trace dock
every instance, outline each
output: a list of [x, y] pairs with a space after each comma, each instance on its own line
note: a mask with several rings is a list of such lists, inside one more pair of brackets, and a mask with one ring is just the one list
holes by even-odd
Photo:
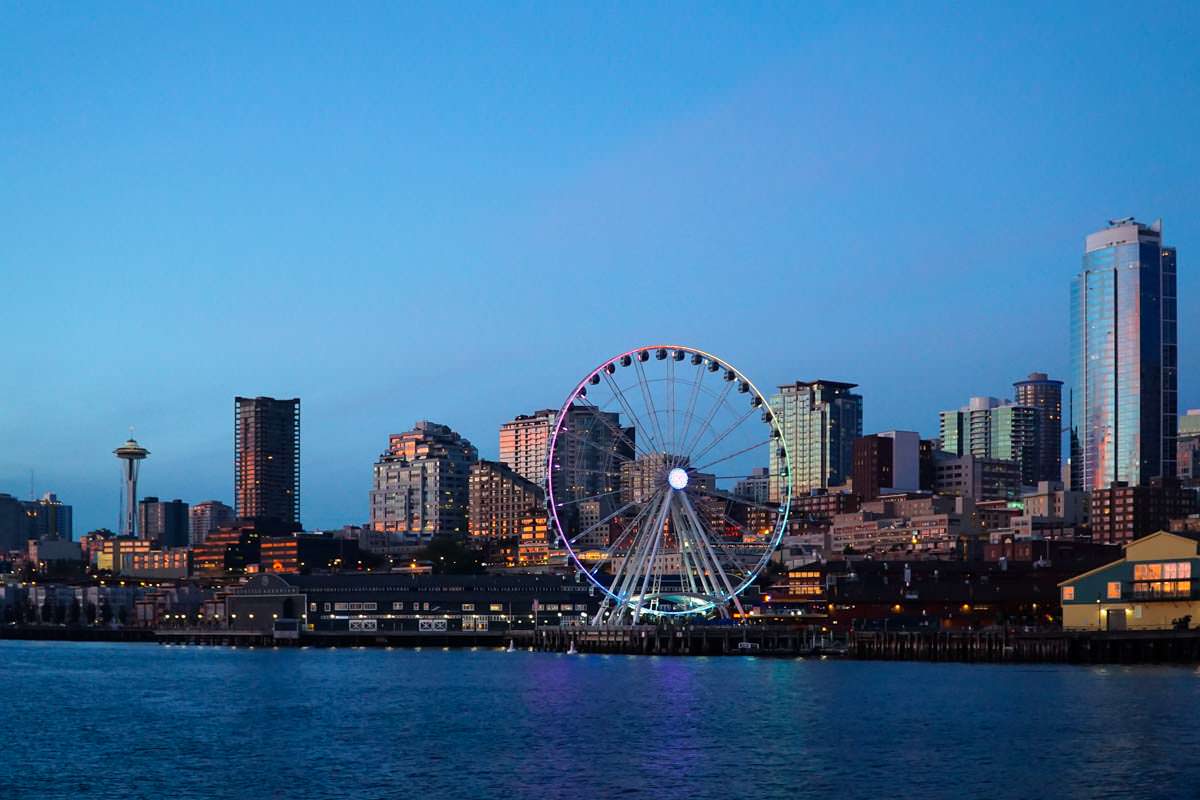
[[1082, 632], [936, 631], [852, 632], [847, 643], [848, 655], [853, 658], [867, 660], [948, 661], [992, 663], [1053, 663], [1098, 664], [1200, 663], [1200, 630], [1174, 631], [1124, 631]]
[[991, 663], [1136, 664], [1200, 664], [1200, 630], [1132, 631], [856, 631], [835, 639], [815, 635], [812, 629], [785, 625], [645, 625], [620, 627], [548, 626], [500, 631], [409, 631], [363, 632], [294, 630], [288, 633], [208, 627], [132, 627], [40, 625], [0, 626], [0, 639], [89, 642], [134, 642], [179, 645], [241, 647], [279, 647], [508, 648], [534, 651], [673, 656], [710, 656], [839, 657], [859, 660]]
[[[792, 656], [821, 653], [822, 647], [806, 630], [793, 626], [739, 626], [705, 625], [660, 626], [641, 625], [617, 627], [540, 627], [535, 631], [533, 645], [536, 651], [567, 652], [573, 647], [579, 653], [602, 653], [656, 655], [783, 655]], [[838, 649], [830, 641], [824, 649], [833, 652]]]

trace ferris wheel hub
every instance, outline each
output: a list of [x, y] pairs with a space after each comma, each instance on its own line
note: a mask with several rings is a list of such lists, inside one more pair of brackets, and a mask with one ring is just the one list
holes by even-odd
[[682, 490], [687, 487], [689, 478], [687, 471], [679, 467], [675, 467], [670, 470], [668, 474], [668, 482], [671, 487], [676, 490]]

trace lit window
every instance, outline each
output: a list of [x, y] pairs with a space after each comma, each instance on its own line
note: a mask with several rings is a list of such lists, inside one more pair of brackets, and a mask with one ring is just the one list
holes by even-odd
[[1107, 583], [1107, 593], [1106, 595], [1108, 599], [1120, 599], [1121, 595], [1121, 583], [1118, 581], [1111, 581]]
[[1075, 588], [1072, 586], [1064, 586], [1062, 589], [1062, 601], [1071, 601], [1075, 599]]

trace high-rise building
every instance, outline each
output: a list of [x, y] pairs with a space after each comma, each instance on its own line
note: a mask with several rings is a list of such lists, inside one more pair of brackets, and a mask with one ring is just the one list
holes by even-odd
[[1022, 482], [1019, 465], [1014, 461], [970, 455], [955, 456], [944, 452], [935, 462], [935, 490], [938, 494], [968, 497], [977, 501], [996, 500], [1013, 500], [1021, 496]]
[[1059, 481], [1061, 476], [1062, 432], [1062, 381], [1050, 379], [1046, 373], [1033, 372], [1024, 380], [1014, 382], [1015, 398], [1017, 405], [1033, 408], [1039, 412], [1039, 422], [1038, 441], [1039, 457], [1036, 473], [1036, 481]]
[[214, 500], [208, 500], [192, 505], [189, 511], [189, 544], [194, 546], [204, 542], [209, 533], [224, 527], [232, 526], [236, 518], [234, 509], [220, 501]]
[[940, 412], [940, 431], [943, 451], [958, 456], [972, 455], [980, 458], [1009, 460], [1018, 463], [1024, 485], [1036, 485], [1042, 464], [1041, 449], [1041, 426], [1042, 412], [1036, 408], [999, 400], [993, 397], [972, 397], [968, 405], [955, 410]]
[[501, 425], [499, 433], [499, 461], [506, 464], [519, 475], [544, 488], [550, 438], [557, 411], [552, 409], [543, 409], [527, 415], [519, 415], [514, 419]]
[[470, 466], [468, 529], [470, 537], [499, 538], [520, 536], [522, 519], [528, 516], [532, 510], [544, 508], [544, 492], [540, 486], [524, 478], [505, 464], [493, 461], [481, 460]]
[[54, 493], [46, 492], [40, 500], [29, 501], [24, 504], [32, 526], [32, 537], [39, 540], [71, 540], [73, 536], [73, 507], [65, 504]]
[[1133, 486], [1119, 481], [1092, 491], [1090, 520], [1093, 542], [1124, 543], [1158, 531], [1168, 529], [1171, 520], [1181, 519], [1195, 512], [1197, 500], [1195, 491], [1180, 486], [1178, 480], [1155, 478], [1145, 485]]
[[178, 499], [170, 501], [161, 501], [156, 497], [146, 497], [138, 503], [139, 538], [157, 542], [160, 548], [177, 548], [189, 546], [189, 509], [188, 504]]
[[[862, 396], [851, 391], [857, 384], [820, 380], [811, 382], [797, 381], [793, 384], [782, 385], [769, 402], [770, 408], [785, 437], [791, 462], [792, 496], [807, 494], [811, 490], [842, 484], [852, 473], [853, 440], [862, 435]], [[770, 457], [771, 495], [774, 500], [780, 497], [785, 470], [780, 448], [773, 448]]]
[[940, 439], [921, 439], [919, 443], [919, 490], [924, 491], [933, 491], [936, 483], [936, 454], [941, 451], [941, 444]]
[[1163, 245], [1161, 220], [1147, 226], [1129, 218], [1110, 222], [1109, 227], [1086, 237], [1082, 269], [1073, 282], [1071, 300], [1072, 385], [1070, 407], [1071, 487], [1083, 490], [1101, 490], [1116, 481], [1142, 486], [1154, 477], [1175, 477], [1177, 400], [1176, 250]]
[[26, 503], [8, 494], [0, 493], [0, 555], [12, 550], [25, 550], [30, 539], [34, 537], [34, 531], [31, 519], [29, 515]]
[[1192, 409], [1179, 417], [1176, 456], [1177, 478], [1190, 488], [1200, 487], [1200, 409]]
[[279, 400], [267, 397], [236, 397], [235, 402], [234, 435], [234, 493], [236, 514], [239, 518], [284, 528], [298, 529], [300, 521], [300, 402], [299, 398]]
[[[590, 406], [572, 406], [563, 425], [557, 447], [558, 458], [556, 480], [556, 493], [563, 494], [568, 487], [575, 496], [584, 497], [617, 488], [607, 486], [606, 474], [615, 475], [619, 470], [619, 463], [634, 457], [634, 428], [621, 428], [619, 413], [601, 411]], [[523, 477], [545, 488], [550, 442], [559, 412], [545, 408], [530, 415], [520, 415], [501, 426], [499, 437], [499, 459]]]
[[852, 471], [854, 492], [866, 500], [873, 500], [885, 492], [899, 491], [908, 492], [920, 490], [920, 436], [914, 431], [888, 431], [855, 439], [853, 443], [853, 464]]
[[374, 467], [373, 487], [370, 496], [370, 523], [374, 530], [402, 533], [415, 541], [426, 541], [437, 534], [466, 535], [469, 503], [469, 477], [471, 465], [478, 459], [477, 449], [467, 440], [447, 426], [423, 420], [417, 422], [412, 431], [389, 437], [389, 450], [381, 455]]

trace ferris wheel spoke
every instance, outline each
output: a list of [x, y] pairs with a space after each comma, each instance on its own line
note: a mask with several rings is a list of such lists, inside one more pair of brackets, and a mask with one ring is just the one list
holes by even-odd
[[620, 493], [620, 489], [618, 489], [589, 496], [567, 500], [556, 503], [556, 507], [560, 508], [577, 503], [585, 502], [591, 500], [595, 500], [607, 496]]
[[[624, 573], [615, 593], [620, 602], [627, 603], [632, 591], [636, 587], [646, 555], [655, 537], [653, 526], [645, 529], [640, 528], [634, 537], [634, 542], [622, 563], [619, 573]], [[646, 507], [649, 512], [643, 520], [658, 519], [661, 502], [652, 506]]]
[[688, 539], [681, 515], [677, 508], [678, 504], [674, 505], [671, 514], [672, 529], [678, 532], [678, 543], [681, 566], [681, 572], [685, 586], [692, 594], [697, 594], [696, 578], [688, 551]]
[[742, 449], [718, 459], [694, 468], [697, 472], [698, 471], [711, 467], [762, 447], [771, 444], [773, 437], [765, 440], [757, 442]]
[[675, 382], [675, 370], [674, 365], [675, 361], [673, 352], [668, 352], [667, 362], [668, 400], [670, 431], [670, 444], [673, 453], [677, 443], [676, 435]]
[[691, 443], [689, 448], [685, 442], [684, 455], [690, 459], [691, 453], [704, 437], [704, 432], [708, 429], [718, 410], [724, 406], [726, 398], [732, 389], [734, 382], [725, 382], [725, 385], [720, 394], [716, 402], [709, 410], [707, 415], [697, 432], [695, 439]]
[[662, 447], [655, 438], [653, 429], [643, 423], [639, 415], [635, 412], [631, 403], [622, 389], [617, 385], [616, 381], [606, 374], [605, 378], [618, 402], [629, 416], [636, 430], [640, 434], [635, 438], [640, 439], [644, 438], [649, 441], [650, 446], [645, 452], [646, 456], [656, 452], [662, 452]]
[[612, 423], [607, 417], [605, 410], [585, 397], [581, 396], [575, 399], [582, 407], [591, 409], [594, 413], [594, 418], [599, 420], [604, 425], [620, 440], [625, 442], [635, 454], [639, 452], [646, 456], [651, 453], [638, 445], [636, 441], [629, 438], [621, 427]]
[[714, 585], [715, 574], [710, 574], [702, 556], [701, 547], [695, 534], [691, 529], [691, 523], [681, 509], [677, 526], [681, 535], [680, 551], [685, 573], [688, 577], [689, 587], [694, 594], [702, 594], [714, 602], [720, 602], [720, 596]]
[[[642, 449], [643, 455], [649, 455], [656, 450], [662, 450], [654, 439], [653, 431], [641, 423], [640, 419], [628, 401], [624, 393], [606, 371], [602, 373], [614, 396], [628, 415], [636, 430], [643, 432], [650, 441], [651, 449]], [[634, 438], [641, 439], [641, 435]]]
[[576, 466], [567, 470], [560, 469], [559, 471], [567, 471], [591, 475], [596, 475], [604, 477], [609, 477], [615, 479], [619, 479], [620, 473], [619, 469], [615, 470], [611, 469], [598, 469], [586, 467], [580, 467]]
[[652, 393], [640, 359], [634, 359], [634, 365], [644, 403], [654, 429], [658, 433], [659, 451], [668, 452], [666, 448], [668, 443], [665, 439], [654, 403]]
[[589, 438], [581, 436], [565, 428], [561, 432], [570, 439], [573, 443], [587, 445], [603, 455], [612, 457], [620, 461], [626, 462], [635, 460], [618, 452], [615, 447], [604, 447]]
[[686, 493], [681, 493], [682, 502], [686, 512], [701, 535], [702, 551], [706, 551], [718, 574], [724, 587], [728, 590], [728, 596], [735, 604], [741, 613], [742, 608], [736, 592], [714, 551], [708, 537], [705, 533], [705, 526], [699, 520], [695, 509]]
[[[739, 574], [739, 578], [744, 577], [750, 574], [750, 570], [739, 556], [736, 551], [728, 546], [722, 534], [718, 531], [714, 531], [708, 523], [709, 520], [707, 514], [699, 515], [699, 521], [702, 526], [704, 535], [725, 557], [731, 568], [735, 568]], [[741, 524], [729, 517], [726, 512], [722, 510], [722, 517], [724, 522], [732, 523], [735, 529], [739, 530], [739, 535], [744, 537], [744, 530]]]
[[591, 533], [606, 524], [610, 522], [621, 514], [635, 505], [636, 503], [630, 502], [607, 515], [602, 519], [591, 525], [586, 529], [578, 533], [570, 539], [569, 543], [573, 544], [579, 539]]
[[[626, 577], [626, 571], [629, 566], [633, 553], [638, 550], [638, 540], [635, 534], [633, 545], [630, 547], [613, 576], [606, 591], [606, 598], [611, 596], [618, 605], [618, 609], [624, 605], [624, 598], [621, 593], [623, 584]], [[618, 544], [616, 541], [609, 549], [604, 558], [590, 571], [594, 577], [598, 572], [600, 567], [608, 560], [614, 558], [617, 551]], [[622, 539], [630, 532], [636, 530], [636, 525], [640, 524], [640, 520], [648, 509], [643, 509], [622, 535]]]
[[698, 487], [689, 486], [688, 491], [703, 496], [740, 504], [752, 508], [779, 513], [780, 509], [778, 505], [774, 505], [764, 504], [729, 492], [719, 491], [711, 491]]
[[703, 380], [704, 368], [703, 362], [696, 365], [696, 374], [684, 419], [685, 419], [684, 428], [679, 440], [680, 445], [686, 443], [690, 429], [696, 402], [700, 393], [701, 384]]
[[[725, 553], [731, 564], [735, 565], [740, 570], [742, 579], [753, 575], [753, 568], [747, 565], [736, 551], [729, 548], [726, 543], [722, 541], [719, 538], [714, 540], [719, 548]], [[744, 541], [745, 534], [753, 532], [735, 520], [727, 515], [729, 514], [723, 514], [724, 520], [732, 525], [741, 532]]]
[[644, 517], [651, 513], [652, 509], [656, 507], [656, 502], [661, 492], [656, 492], [622, 530], [618, 537], [612, 541], [605, 553], [596, 563], [591, 571], [593, 575], [597, 574], [600, 567], [608, 561], [613, 559], [621, 546], [631, 533], [635, 534]]
[[661, 563], [658, 557], [659, 549], [663, 536], [663, 531], [672, 503], [672, 495], [668, 494], [663, 500], [661, 510], [656, 518], [655, 524], [651, 536], [652, 540], [642, 564], [639, 569], [643, 574], [641, 586], [633, 613], [633, 621], [636, 625], [640, 618], [651, 576], [657, 570], [661, 570]]
[[715, 448], [728, 436], [740, 427], [748, 418], [754, 414], [757, 409], [752, 406], [748, 411], [736, 419], [734, 423], [727, 428], [718, 436], [705, 447], [693, 456], [689, 453], [689, 457], [698, 461], [702, 459]]
[[718, 577], [719, 573], [715, 561], [710, 555], [705, 545], [706, 539], [706, 533], [703, 525], [694, 513], [694, 509], [688, 510], [685, 504], [685, 512], [690, 520], [690, 539], [692, 554], [698, 565], [702, 583], [706, 584], [708, 593], [713, 602], [723, 602], [726, 598], [724, 588], [719, 584]]

